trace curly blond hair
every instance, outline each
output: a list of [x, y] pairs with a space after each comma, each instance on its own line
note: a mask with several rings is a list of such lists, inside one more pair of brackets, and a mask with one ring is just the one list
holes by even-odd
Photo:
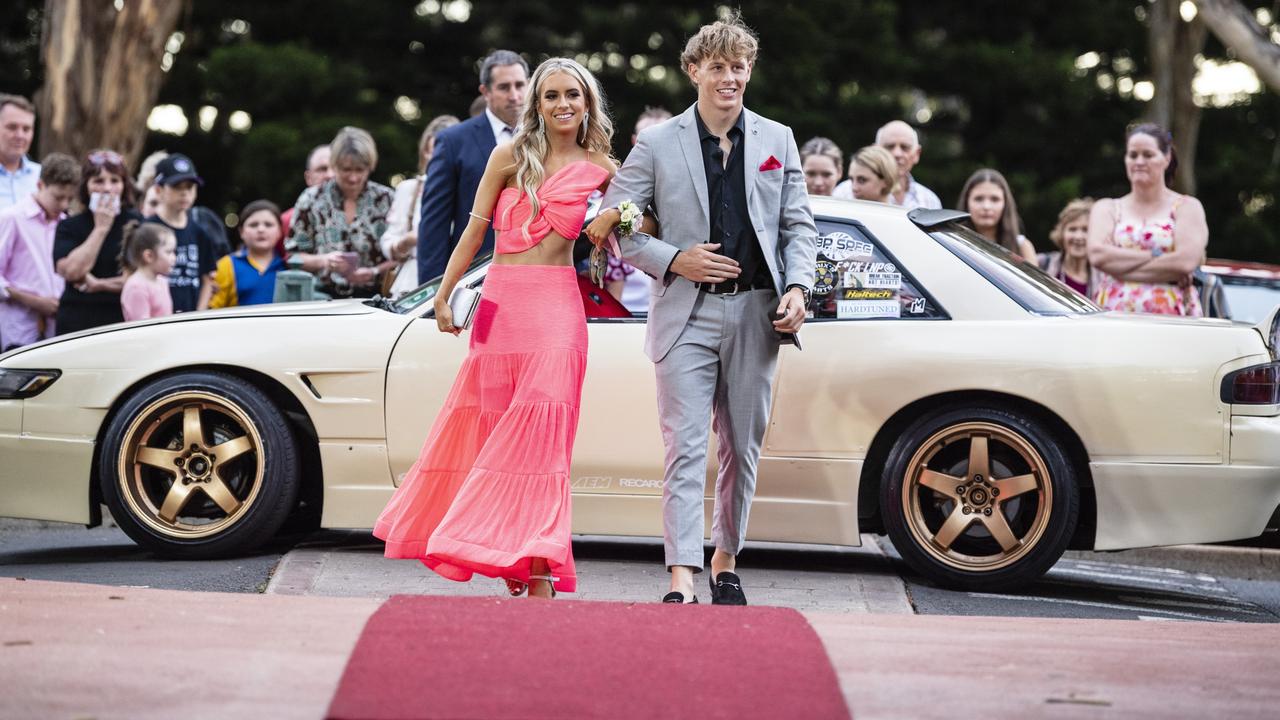
[[681, 56], [681, 63], [686, 72], [690, 65], [697, 65], [709, 58], [718, 58], [726, 60], [744, 59], [751, 64], [755, 63], [758, 53], [759, 45], [757, 36], [743, 21], [739, 12], [733, 11], [724, 19], [711, 24], [702, 26], [697, 33], [688, 40]]

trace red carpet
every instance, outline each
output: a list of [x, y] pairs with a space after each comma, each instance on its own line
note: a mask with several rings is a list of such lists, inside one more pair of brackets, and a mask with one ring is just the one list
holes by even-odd
[[666, 605], [413, 596], [394, 596], [370, 618], [350, 658], [327, 716], [333, 720], [398, 720], [412, 718], [608, 718], [612, 720], [698, 718], [849, 718], [833, 668], [819, 639], [802, 615], [793, 610], [767, 607], [682, 607]]

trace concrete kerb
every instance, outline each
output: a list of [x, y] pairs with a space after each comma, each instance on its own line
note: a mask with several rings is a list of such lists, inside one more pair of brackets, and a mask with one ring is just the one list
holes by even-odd
[[1084, 551], [1068, 551], [1063, 557], [1087, 561], [1102, 561], [1172, 569], [1238, 579], [1280, 579], [1280, 549], [1216, 545], [1181, 545], [1177, 546], [1146, 548], [1108, 552]]

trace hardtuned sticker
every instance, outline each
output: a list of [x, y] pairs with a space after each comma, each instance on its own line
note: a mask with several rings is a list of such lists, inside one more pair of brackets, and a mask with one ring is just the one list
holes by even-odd
[[896, 299], [887, 301], [881, 300], [837, 300], [837, 317], [841, 319], [874, 318], [883, 317], [896, 318], [901, 316], [901, 304]]
[[879, 288], [896, 290], [901, 288], [902, 278], [901, 273], [891, 272], [846, 272], [843, 279], [842, 286], [848, 288], [868, 289]]
[[896, 292], [888, 289], [868, 289], [846, 288], [841, 291], [840, 296], [840, 300], [889, 300], [893, 299], [896, 303]]
[[837, 275], [836, 266], [832, 261], [820, 260], [816, 262], [815, 273], [815, 282], [812, 293], [816, 295], [823, 295], [831, 292], [836, 286]]
[[863, 256], [870, 257], [874, 251], [874, 246], [869, 242], [856, 239], [847, 233], [841, 232], [834, 232], [818, 238], [816, 245], [819, 254], [831, 260], [839, 262], [849, 258]]

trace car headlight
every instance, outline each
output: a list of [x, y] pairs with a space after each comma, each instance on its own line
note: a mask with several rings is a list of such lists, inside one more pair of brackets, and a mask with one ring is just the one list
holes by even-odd
[[48, 387], [60, 376], [61, 372], [57, 370], [28, 370], [0, 368], [0, 399], [24, 399], [37, 395]]

